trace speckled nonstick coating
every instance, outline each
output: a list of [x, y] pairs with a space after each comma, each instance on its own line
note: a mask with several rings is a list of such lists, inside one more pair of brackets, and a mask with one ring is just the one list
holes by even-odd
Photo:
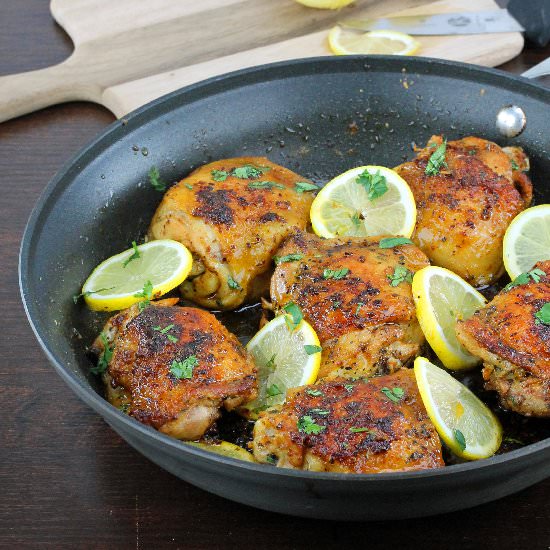
[[[33, 211], [23, 238], [20, 259], [20, 283], [22, 296], [30, 323], [51, 364], [68, 385], [133, 447], [173, 474], [213, 493], [263, 509], [309, 517], [350, 520], [416, 517], [466, 508], [518, 491], [550, 475], [550, 438], [490, 459], [428, 471], [366, 475], [302, 472], [237, 461], [187, 446], [135, 421], [104, 401], [96, 377], [89, 375], [90, 362], [84, 351], [101, 327], [102, 318], [71, 299], [96, 264], [122, 249], [144, 232], [161, 196], [146, 183], [150, 166], [158, 166], [164, 179], [174, 182], [200, 164], [224, 157], [267, 154], [270, 159], [320, 183], [361, 163], [393, 166], [412, 156], [411, 143], [424, 144], [433, 133], [443, 133], [450, 139], [473, 134], [504, 144], [523, 145], [531, 160], [536, 202], [550, 202], [550, 191], [546, 179], [550, 171], [550, 91], [519, 77], [470, 65], [426, 59], [375, 56], [308, 59], [281, 63], [233, 73], [187, 87], [151, 103], [116, 122], [64, 166], [47, 187]], [[502, 140], [495, 128], [495, 115], [504, 104], [519, 104], [527, 114], [527, 129], [516, 139]]]

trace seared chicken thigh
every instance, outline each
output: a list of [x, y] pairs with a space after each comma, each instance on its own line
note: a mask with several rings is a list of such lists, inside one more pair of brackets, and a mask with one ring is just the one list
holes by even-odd
[[100, 361], [109, 362], [103, 376], [109, 401], [116, 406], [124, 405], [130, 415], [140, 421], [178, 439], [193, 440], [200, 438], [217, 418], [222, 404], [228, 411], [256, 396], [256, 370], [252, 360], [236, 338], [209, 312], [194, 308], [173, 306], [174, 300], [168, 299], [152, 304], [142, 311], [135, 305], [111, 317], [100, 336], [94, 343], [93, 350], [100, 355]]
[[418, 152], [417, 158], [394, 168], [410, 185], [417, 204], [417, 222], [413, 239], [434, 264], [450, 269], [472, 284], [477, 286], [491, 283], [498, 279], [504, 271], [502, 259], [502, 243], [505, 231], [513, 218], [531, 203], [532, 187], [530, 180], [522, 170], [528, 169], [528, 160], [520, 148], [502, 149], [494, 143], [475, 137], [467, 137], [460, 140], [447, 142], [443, 162], [430, 163], [430, 158], [443, 142], [441, 136], [432, 136], [427, 147]]
[[296, 231], [280, 248], [275, 259], [277, 264], [271, 283], [271, 298], [273, 307], [277, 313], [292, 301], [300, 307], [306, 320], [313, 326], [323, 347], [319, 377], [367, 376], [394, 372], [419, 353], [424, 338], [416, 317], [411, 288], [412, 274], [429, 264], [427, 258], [416, 246], [409, 244], [387, 248], [380, 248], [381, 238], [365, 238], [351, 237], [325, 240], [311, 234]]
[[427, 414], [417, 389], [414, 374], [411, 370], [404, 369], [394, 374], [355, 382], [344, 379], [326, 381], [292, 390], [284, 404], [262, 413], [254, 428], [253, 450], [256, 460], [286, 468], [351, 473], [375, 473], [396, 470], [413, 470], [444, 467], [440, 440]]
[[182, 242], [192, 252], [194, 261], [190, 276], [181, 286], [182, 295], [207, 308], [234, 309], [245, 301], [257, 298], [268, 290], [273, 254], [283, 239], [295, 229], [305, 229], [309, 221], [309, 211], [315, 187], [299, 175], [264, 158], [245, 157], [217, 161], [201, 167], [167, 191], [152, 220], [148, 235], [150, 239], [170, 238]]
[[458, 338], [468, 351], [484, 361], [483, 374], [487, 389], [496, 390], [504, 407], [527, 416], [550, 417], [550, 261], [539, 262], [528, 275], [522, 275], [517, 279], [502, 291], [487, 305], [478, 311], [468, 320], [459, 322], [456, 329]]

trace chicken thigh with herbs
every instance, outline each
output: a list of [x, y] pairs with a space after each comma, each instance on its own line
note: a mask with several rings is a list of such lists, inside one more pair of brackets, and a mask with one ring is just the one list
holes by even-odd
[[326, 240], [304, 232], [296, 232], [283, 243], [275, 258], [276, 268], [271, 283], [272, 308], [278, 313], [291, 302], [298, 305], [304, 317], [315, 329], [323, 349], [319, 377], [358, 376], [370, 376], [374, 374], [387, 374], [395, 371], [419, 354], [424, 338], [416, 317], [411, 288], [412, 274], [430, 263], [425, 256], [413, 243], [382, 248], [396, 239], [347, 237]]
[[256, 371], [254, 363], [237, 339], [209, 312], [195, 308], [173, 306], [177, 299], [166, 299], [150, 305], [141, 311], [139, 305], [135, 305], [111, 317], [91, 349], [99, 355], [98, 370], [104, 370], [103, 376], [108, 400], [115, 406], [122, 407], [134, 418], [178, 439], [193, 440], [200, 438], [218, 417], [222, 406], [231, 410], [256, 396]]
[[256, 460], [286, 468], [349, 473], [375, 473], [399, 470], [414, 470], [444, 467], [440, 440], [427, 414], [419, 394], [412, 370], [404, 369], [395, 374], [356, 381], [342, 379], [327, 381], [291, 390], [284, 404], [262, 413], [254, 428], [253, 451]]
[[245, 157], [216, 161], [199, 168], [167, 191], [152, 220], [148, 235], [149, 239], [169, 238], [183, 243], [193, 254], [193, 266], [189, 278], [180, 286], [183, 296], [207, 308], [234, 309], [246, 301], [258, 298], [268, 290], [272, 264], [272, 256], [279, 245], [294, 229], [305, 229], [309, 222], [309, 211], [316, 187], [297, 174], [262, 157]]
[[433, 136], [426, 147], [418, 152], [417, 158], [394, 168], [410, 185], [417, 204], [417, 222], [413, 239], [434, 264], [450, 269], [475, 286], [489, 284], [495, 281], [503, 274], [502, 245], [504, 234], [512, 219], [530, 204], [532, 196], [532, 185], [524, 170], [528, 169], [528, 159], [520, 148], [514, 147], [502, 149], [494, 143], [475, 137], [469, 137], [444, 143], [441, 136]]
[[527, 416], [550, 417], [550, 260], [537, 263], [530, 272], [521, 275], [506, 287], [488, 304], [479, 310], [468, 320], [458, 322], [456, 330], [458, 339], [469, 352], [483, 360], [483, 376], [486, 382], [485, 388], [499, 392], [501, 404], [506, 408]]

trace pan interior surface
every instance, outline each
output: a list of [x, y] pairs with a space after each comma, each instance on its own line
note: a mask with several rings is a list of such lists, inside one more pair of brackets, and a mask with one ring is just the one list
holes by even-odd
[[[240, 156], [264, 156], [322, 185], [343, 171], [365, 164], [393, 166], [413, 157], [413, 146], [423, 146], [432, 135], [442, 133], [450, 140], [472, 134], [504, 145], [521, 145], [530, 156], [536, 203], [550, 202], [550, 190], [544, 178], [550, 171], [550, 143], [546, 125], [550, 92], [523, 80], [461, 64], [409, 58], [350, 58], [302, 60], [242, 71], [195, 85], [162, 98], [117, 122], [65, 166], [47, 188], [33, 212], [23, 240], [20, 263], [21, 289], [28, 315], [36, 335], [57, 370], [76, 392], [139, 450], [169, 470], [205, 488], [245, 502], [228, 482], [227, 490], [211, 488], [214, 467], [227, 467], [227, 461], [192, 451], [122, 415], [103, 400], [97, 378], [89, 373], [91, 364], [85, 352], [108, 316], [90, 312], [81, 302], [73, 302], [87, 276], [98, 263], [143, 237], [154, 211], [163, 196], [149, 185], [148, 172], [155, 165], [165, 182], [175, 182], [200, 165], [219, 159]], [[495, 125], [497, 111], [509, 104], [519, 105], [527, 115], [527, 129], [515, 139], [502, 138]], [[263, 471], [267, 477], [286, 476], [302, 485], [312, 478], [340, 484], [344, 477], [332, 474], [273, 472], [274, 468], [236, 466], [228, 462], [238, 475], [257, 477]], [[509, 454], [513, 464], [537, 453], [550, 459], [550, 439]], [[175, 450], [187, 461], [202, 462], [209, 475], [180, 473]], [[438, 478], [474, 471], [481, 463], [450, 466]], [[423, 476], [411, 474], [382, 474], [376, 484], [392, 478], [418, 480]], [[251, 336], [249, 328], [235, 329], [243, 341]], [[505, 464], [507, 455], [481, 462]], [[320, 508], [303, 515], [325, 517]], [[471, 506], [484, 500], [479, 498], [459, 505]], [[520, 483], [505, 488], [509, 492], [522, 488]], [[533, 483], [549, 474], [547, 470], [529, 482]], [[418, 516], [434, 512], [427, 505]], [[218, 481], [223, 485], [223, 471], [217, 471]], [[497, 497], [485, 494], [485, 501]]]

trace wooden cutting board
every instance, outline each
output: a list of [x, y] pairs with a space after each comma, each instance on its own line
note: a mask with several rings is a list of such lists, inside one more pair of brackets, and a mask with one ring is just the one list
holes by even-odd
[[[340, 20], [347, 18], [484, 10], [498, 7], [493, 0], [476, 0], [475, 5], [469, 0], [446, 0], [430, 3], [425, 0], [361, 0], [339, 11], [310, 9], [289, 0], [51, 0], [51, 14], [71, 37], [75, 46], [73, 54], [61, 64], [41, 70], [0, 77], [0, 122], [50, 105], [73, 100], [88, 100], [102, 104], [119, 117], [151, 100], [188, 84], [233, 70], [275, 61], [330, 54], [326, 39], [328, 30]], [[495, 66], [515, 57], [524, 46], [521, 33], [504, 34], [421, 37], [421, 55]]]

